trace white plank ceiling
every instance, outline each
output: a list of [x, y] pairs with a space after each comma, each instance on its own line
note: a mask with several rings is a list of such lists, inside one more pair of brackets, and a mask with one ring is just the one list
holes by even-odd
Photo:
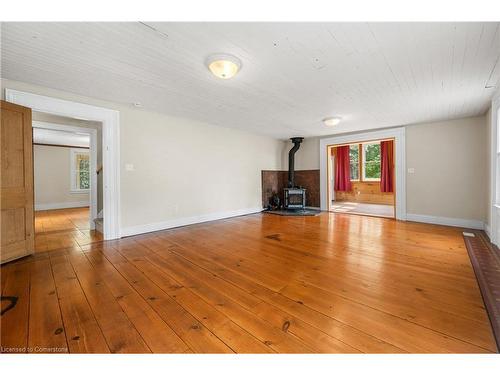
[[[166, 23], [138, 23], [2, 23], [1, 48], [2, 77], [26, 82], [128, 105], [139, 101], [145, 109], [189, 118], [222, 126], [237, 128], [281, 138], [293, 136], [312, 136], [479, 115], [484, 114], [500, 79], [500, 23]], [[220, 80], [211, 75], [203, 62], [213, 53], [229, 53], [241, 58], [243, 66], [239, 74], [231, 80]], [[344, 119], [336, 128], [326, 128], [321, 121], [326, 116], [340, 116]]]

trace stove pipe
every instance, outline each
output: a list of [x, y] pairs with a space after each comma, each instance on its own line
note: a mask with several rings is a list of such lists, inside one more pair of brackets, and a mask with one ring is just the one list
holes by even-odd
[[291, 138], [291, 140], [294, 145], [290, 150], [289, 153], [289, 161], [288, 182], [288, 187], [291, 188], [295, 187], [294, 180], [294, 156], [297, 151], [300, 147], [300, 143], [302, 142], [304, 138], [302, 137], [293, 137], [295, 138]]

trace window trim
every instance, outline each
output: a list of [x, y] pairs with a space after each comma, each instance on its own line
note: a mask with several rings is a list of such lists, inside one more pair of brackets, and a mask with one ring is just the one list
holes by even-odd
[[[81, 149], [71, 148], [70, 151], [70, 193], [75, 194], [85, 194], [90, 193], [90, 189], [91, 183], [88, 189], [81, 189], [76, 187], [76, 182], [74, 177], [76, 173], [75, 167], [76, 155], [79, 154], [85, 154], [85, 153], [89, 155], [89, 162], [90, 160], [90, 153], [88, 149]], [[90, 162], [89, 164], [89, 174], [90, 172]]]
[[381, 141], [370, 141], [372, 142], [368, 142], [362, 143], [360, 144], [362, 153], [361, 151], [362, 156], [361, 161], [361, 172], [360, 176], [362, 179], [362, 181], [371, 182], [380, 182], [382, 178], [369, 178], [365, 177], [365, 169], [366, 171], [365, 164], [365, 147], [368, 145], [373, 144], [377, 144], [381, 145]]
[[[356, 144], [358, 148], [358, 179], [350, 179], [351, 182], [362, 182], [361, 175], [361, 157], [360, 148], [360, 144]], [[353, 144], [349, 144], [349, 148], [351, 145]]]
[[353, 182], [380, 182], [382, 178], [365, 178], [365, 145], [374, 144], [381, 144], [382, 141], [376, 140], [374, 141], [365, 142], [349, 144], [349, 146], [356, 145], [358, 148], [358, 170], [359, 178], [355, 179], [351, 178], [350, 181]]

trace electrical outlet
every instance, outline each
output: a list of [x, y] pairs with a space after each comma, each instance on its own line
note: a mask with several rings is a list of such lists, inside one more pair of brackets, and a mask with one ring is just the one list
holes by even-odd
[[413, 168], [408, 168], [408, 174], [414, 174], [415, 173], [415, 169]]
[[135, 169], [134, 170], [134, 166], [135, 165], [131, 164], [127, 163], [129, 164], [125, 164], [125, 170], [128, 171], [134, 171]]

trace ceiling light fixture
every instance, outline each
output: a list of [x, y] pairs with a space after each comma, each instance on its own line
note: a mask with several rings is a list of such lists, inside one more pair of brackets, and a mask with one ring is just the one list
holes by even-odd
[[225, 54], [217, 54], [209, 57], [207, 60], [206, 64], [209, 70], [217, 77], [223, 79], [229, 79], [236, 75], [241, 68], [241, 61], [236, 57], [231, 55]]
[[334, 117], [329, 117], [325, 118], [322, 120], [325, 125], [328, 126], [334, 126], [340, 123], [341, 119], [341, 117], [336, 116]]

